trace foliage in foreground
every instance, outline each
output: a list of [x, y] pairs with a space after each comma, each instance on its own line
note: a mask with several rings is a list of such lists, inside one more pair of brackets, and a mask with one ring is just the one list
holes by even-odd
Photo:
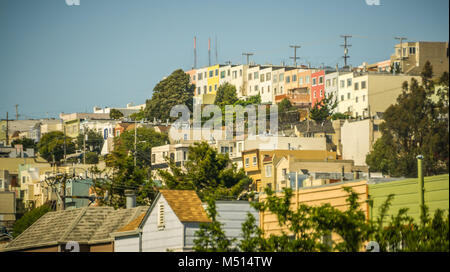
[[[213, 200], [208, 200], [208, 214], [213, 222], [209, 224], [202, 224], [194, 242], [196, 251], [221, 252], [241, 251], [246, 252], [325, 252], [329, 251], [348, 252], [365, 251], [365, 244], [371, 241], [376, 241], [380, 246], [380, 251], [394, 251], [417, 252], [426, 251], [449, 252], [449, 214], [437, 209], [432, 219], [427, 211], [427, 207], [422, 207], [423, 212], [419, 224], [407, 215], [407, 209], [402, 209], [388, 220], [386, 215], [394, 196], [390, 195], [380, 208], [379, 216], [374, 221], [366, 220], [365, 214], [360, 208], [357, 194], [350, 188], [344, 188], [348, 194], [347, 203], [348, 207], [344, 212], [327, 204], [313, 207], [302, 204], [295, 210], [291, 209], [292, 189], [285, 189], [283, 196], [277, 196], [270, 189], [266, 189], [267, 197], [264, 202], [251, 203], [259, 212], [270, 212], [277, 217], [279, 225], [286, 231], [282, 231], [280, 235], [267, 235], [260, 229], [254, 216], [249, 213], [246, 220], [242, 225], [241, 241], [237, 242], [224, 236], [221, 223], [217, 221], [217, 214]], [[338, 239], [330, 240], [333, 233]]]

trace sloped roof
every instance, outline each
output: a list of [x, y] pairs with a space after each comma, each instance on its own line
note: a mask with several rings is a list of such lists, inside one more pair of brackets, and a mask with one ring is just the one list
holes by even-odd
[[139, 226], [145, 217], [146, 213], [144, 211], [143, 213], [129, 223], [125, 226], [117, 231], [118, 232], [123, 232], [136, 230]]
[[29, 248], [36, 248], [46, 246], [55, 245], [70, 241], [74, 241], [91, 244], [107, 242], [111, 241], [110, 234], [126, 225], [148, 209], [148, 207], [138, 207], [130, 209], [125, 209], [115, 210], [111, 207], [86, 207], [82, 208], [62, 211], [48, 212], [4, 248], [2, 249], [5, 251], [19, 250]]
[[178, 218], [182, 222], [203, 222], [207, 223], [211, 222], [206, 213], [203, 207], [200, 199], [194, 190], [160, 190], [160, 192], [165, 199], [168, 203]]

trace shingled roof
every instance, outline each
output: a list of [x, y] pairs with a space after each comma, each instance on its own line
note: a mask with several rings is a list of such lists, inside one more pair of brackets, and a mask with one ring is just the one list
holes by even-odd
[[115, 210], [111, 207], [87, 207], [83, 208], [61, 211], [49, 212], [44, 215], [15, 239], [8, 244], [2, 251], [12, 251], [50, 246], [66, 243], [69, 241], [76, 241], [81, 244], [89, 244], [106, 243], [112, 241], [110, 234], [125, 226], [144, 212], [148, 211], [148, 207], [138, 207], [130, 209], [125, 209]]
[[202, 203], [195, 191], [191, 190], [160, 190], [161, 195], [163, 196], [170, 206], [178, 218], [182, 222], [202, 222], [207, 223], [211, 222], [206, 213], [202, 205]]

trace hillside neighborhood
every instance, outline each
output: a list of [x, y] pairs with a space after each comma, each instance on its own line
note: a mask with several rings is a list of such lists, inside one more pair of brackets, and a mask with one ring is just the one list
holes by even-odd
[[[9, 113], [0, 119], [0, 251], [51, 252], [78, 251], [87, 252], [290, 251], [368, 251], [367, 242], [376, 241], [382, 251], [448, 251], [449, 198], [448, 113], [449, 59], [448, 42], [411, 41], [396, 44], [390, 56], [382, 56], [376, 64], [365, 62], [358, 66], [314, 67], [309, 64], [286, 65], [258, 64], [249, 61], [245, 64], [219, 63], [184, 70], [177, 69], [158, 83], [146, 103], [136, 105], [125, 100], [122, 107], [94, 107], [91, 112], [60, 113], [59, 118], [28, 119]], [[213, 105], [224, 114], [226, 105], [248, 107], [257, 105], [258, 119], [277, 104], [277, 132], [266, 130], [263, 134], [253, 135], [248, 127], [256, 123], [247, 111], [244, 134], [224, 137], [228, 128], [221, 118], [215, 132], [198, 131], [193, 118], [188, 119], [183, 136], [175, 137], [173, 131], [180, 131], [170, 110], [177, 105], [185, 105], [193, 114], [197, 108], [204, 111]], [[436, 236], [424, 242], [417, 232], [396, 229], [393, 218], [403, 220], [399, 225], [420, 227]], [[443, 220], [440, 232], [424, 221], [425, 217], [430, 221]], [[201, 115], [200, 126], [208, 123], [208, 115]], [[260, 129], [265, 120], [257, 125]]]

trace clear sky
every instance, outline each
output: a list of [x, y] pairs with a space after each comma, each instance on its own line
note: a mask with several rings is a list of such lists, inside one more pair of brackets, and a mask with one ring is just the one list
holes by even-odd
[[58, 116], [59, 112], [92, 112], [93, 106], [120, 107], [130, 102], [140, 104], [150, 97], [152, 89], [162, 78], [178, 68], [189, 69], [193, 66], [193, 37], [197, 36], [198, 66], [207, 66], [208, 55], [207, 50], [208, 36], [213, 40], [212, 58], [215, 63], [214, 42], [217, 36], [219, 62], [231, 61], [236, 64], [245, 62], [242, 52], [251, 52], [255, 54], [252, 60], [260, 64], [270, 63], [279, 65], [282, 61], [293, 64], [288, 58], [294, 54], [289, 44], [299, 44], [303, 47], [297, 51], [301, 63], [310, 63], [314, 66], [343, 64], [340, 34], [351, 34], [350, 64], [359, 65], [365, 61], [369, 63], [388, 59], [393, 52], [394, 36], [406, 36], [409, 41], [448, 41], [449, 25], [449, 0], [380, 0], [381, 6], [368, 6], [365, 0], [220, 0], [176, 0], [81, 0], [79, 6], [67, 6], [65, 0], [0, 0], [0, 118], [5, 118], [8, 110], [11, 118], [15, 116], [15, 104], [19, 104], [20, 118], [34, 118]]

